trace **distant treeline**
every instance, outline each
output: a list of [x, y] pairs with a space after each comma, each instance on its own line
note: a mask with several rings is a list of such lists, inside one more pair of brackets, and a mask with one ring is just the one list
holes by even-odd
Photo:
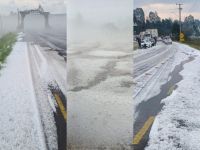
[[158, 32], [159, 36], [164, 36], [169, 35], [176, 39], [178, 39], [179, 31], [179, 22], [177, 21], [173, 21], [170, 19], [162, 19], [162, 21], [152, 22], [151, 23], [148, 19], [147, 21], [142, 23], [143, 24], [137, 24], [137, 26], [134, 26], [134, 28], [135, 34], [139, 34], [141, 32], [146, 30], [147, 29], [158, 29]]
[[[134, 16], [133, 20], [134, 24], [134, 34], [138, 34], [141, 32], [146, 30], [147, 29], [158, 29], [158, 32], [159, 36], [164, 36], [169, 35], [175, 40], [177, 40], [179, 35], [180, 30], [179, 27], [179, 22], [178, 20], [166, 19], [162, 19], [159, 17], [157, 12], [150, 12], [146, 20], [145, 17], [146, 19], [144, 12], [142, 8], [138, 8], [134, 10]], [[191, 15], [188, 15], [181, 23], [182, 28], [182, 32], [184, 33], [186, 38], [193, 37], [200, 37], [200, 20], [196, 19]]]

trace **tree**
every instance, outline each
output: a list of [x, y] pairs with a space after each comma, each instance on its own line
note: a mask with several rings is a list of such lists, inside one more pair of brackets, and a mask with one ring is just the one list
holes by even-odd
[[172, 28], [172, 37], [173, 39], [178, 41], [179, 39], [180, 26], [178, 21], [176, 19], [173, 23]]
[[[158, 12], [150, 12], [149, 15], [148, 20], [147, 18], [145, 23], [145, 18], [143, 9], [142, 8], [138, 8], [134, 10], [134, 18], [133, 16], [134, 23], [134, 27], [135, 25], [134, 32], [135, 30], [138, 35], [141, 31], [145, 31], [147, 29], [158, 29], [158, 32], [159, 36], [163, 36], [172, 35], [172, 37], [174, 40], [178, 40], [179, 38], [179, 33], [180, 28], [178, 20], [173, 20], [169, 18], [167, 19], [163, 19], [161, 20], [157, 13]], [[200, 36], [200, 20], [196, 19], [191, 15], [190, 15], [185, 18], [184, 22], [182, 22], [182, 31], [185, 35], [186, 38], [192, 36]]]
[[136, 26], [134, 28], [135, 33], [136, 31], [136, 34], [139, 34], [140, 32], [145, 30], [145, 17], [144, 12], [142, 8], [136, 8], [133, 13], [134, 13], [133, 21]]
[[162, 35], [166, 35], [164, 36], [169, 35], [172, 33], [172, 27], [173, 23], [171, 19], [170, 18], [168, 19], [162, 19], [162, 26], [161, 31], [162, 29]]

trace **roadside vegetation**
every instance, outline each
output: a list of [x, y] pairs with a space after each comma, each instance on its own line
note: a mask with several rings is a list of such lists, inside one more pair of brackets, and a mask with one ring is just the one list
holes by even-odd
[[14, 33], [9, 33], [5, 35], [0, 38], [0, 64], [4, 63], [7, 57], [10, 53], [12, 50], [12, 48], [14, 44], [16, 41], [16, 34]]
[[200, 39], [191, 39], [193, 40], [189, 39], [184, 42], [184, 43], [196, 49], [200, 50]]
[[137, 50], [139, 47], [137, 42], [135, 41], [134, 40], [133, 46], [133, 50]]

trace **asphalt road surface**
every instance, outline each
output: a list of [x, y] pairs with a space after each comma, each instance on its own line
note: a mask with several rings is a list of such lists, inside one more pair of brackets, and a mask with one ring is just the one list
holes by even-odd
[[[161, 100], [165, 98], [171, 94], [174, 89], [176, 89], [176, 84], [182, 79], [179, 73], [183, 69], [183, 65], [188, 62], [191, 61], [192, 58], [188, 60], [175, 67], [173, 71], [169, 74], [170, 78], [170, 80], [160, 85], [160, 92], [155, 95], [149, 96], [148, 100], [142, 101], [136, 106], [134, 111], [137, 115], [135, 118], [133, 126], [134, 128], [134, 134], [132, 143], [133, 145], [134, 150], [142, 150], [147, 146], [149, 137], [150, 130], [156, 116], [160, 111], [162, 108], [163, 104], [161, 104]], [[157, 69], [157, 72], [161, 72], [165, 74], [168, 74], [167, 70], [165, 70], [165, 67], [169, 65], [169, 62], [173, 61], [173, 57], [175, 53], [176, 49], [174, 45], [167, 45], [160, 43], [159, 46], [153, 48], [142, 52], [143, 53], [136, 54], [134, 60], [134, 67], [135, 65], [134, 74], [134, 78], [137, 79], [139, 78], [153, 68], [160, 64], [162, 64], [160, 68]], [[157, 78], [156, 82], [159, 83], [162, 78], [157, 77], [158, 75], [163, 76], [159, 74], [154, 73], [156, 75], [151, 78], [155, 79]], [[147, 93], [150, 91], [144, 91]], [[147, 90], [152, 90], [151, 88]], [[140, 94], [137, 95], [140, 96]]]
[[[182, 76], [179, 74], [183, 69], [183, 65], [193, 60], [195, 58], [190, 57], [188, 60], [184, 61], [179, 65], [178, 64], [170, 75], [170, 80], [161, 86], [161, 90], [159, 94], [155, 96], [154, 96], [146, 101], [141, 103], [137, 106], [136, 111], [138, 113], [138, 117], [136, 119], [134, 123], [134, 133], [135, 137], [134, 142], [134, 149], [139, 150], [143, 150], [145, 147], [147, 145], [149, 132], [151, 128], [151, 124], [152, 124], [156, 116], [161, 110], [163, 106], [163, 105], [161, 102], [161, 100], [171, 95], [172, 91], [176, 89], [177, 87], [177, 85], [176, 84], [182, 80]], [[144, 133], [145, 131], [146, 133], [146, 134]]]
[[58, 52], [59, 55], [63, 57], [66, 56], [66, 31], [62, 31], [64, 32], [54, 30], [46, 29], [47, 30], [35, 31], [26, 31], [26, 40], [31, 42], [35, 42], [40, 45], [44, 47], [49, 47], [53, 50]]
[[132, 116], [130, 112], [132, 111], [131, 99], [132, 87], [133, 83], [130, 69], [132, 65], [132, 45], [127, 45], [127, 43], [110, 43], [106, 44], [102, 42], [97, 42], [89, 43], [83, 42], [81, 43], [75, 42], [68, 52], [68, 67], [69, 72], [68, 77], [68, 105], [70, 109], [68, 117], [69, 120], [68, 125], [67, 143], [69, 149], [129, 149], [132, 138]]
[[49, 89], [54, 97], [55, 101], [56, 105], [57, 103], [56, 112], [54, 113], [54, 117], [56, 124], [57, 129], [58, 147], [59, 150], [65, 150], [67, 145], [66, 134], [67, 128], [66, 130], [67, 111], [66, 107], [67, 109], [66, 102], [67, 104], [66, 95], [66, 71], [66, 33], [64, 30], [63, 32], [52, 30], [44, 30], [40, 31], [26, 31], [25, 34], [25, 40], [26, 42], [38, 45], [42, 48], [38, 49], [40, 50], [42, 55], [46, 58], [48, 65], [50, 65], [54, 75], [55, 79], [56, 86], [51, 86], [53, 85], [49, 84]]
[[149, 70], [155, 66], [160, 63], [164, 60], [165, 60], [172, 55], [173, 52], [172, 45], [170, 45], [160, 44], [158, 48], [155, 47], [154, 49], [150, 50], [145, 50], [148, 51], [143, 53], [145, 54], [142, 54], [134, 56], [134, 75], [133, 73], [134, 77], [135, 78], [141, 75]]

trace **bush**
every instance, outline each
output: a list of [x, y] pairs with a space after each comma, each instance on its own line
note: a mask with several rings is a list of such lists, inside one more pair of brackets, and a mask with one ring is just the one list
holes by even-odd
[[9, 33], [5, 35], [1, 38], [0, 39], [0, 63], [3, 63], [12, 50], [12, 47], [13, 45], [16, 41], [16, 34], [14, 33]]

